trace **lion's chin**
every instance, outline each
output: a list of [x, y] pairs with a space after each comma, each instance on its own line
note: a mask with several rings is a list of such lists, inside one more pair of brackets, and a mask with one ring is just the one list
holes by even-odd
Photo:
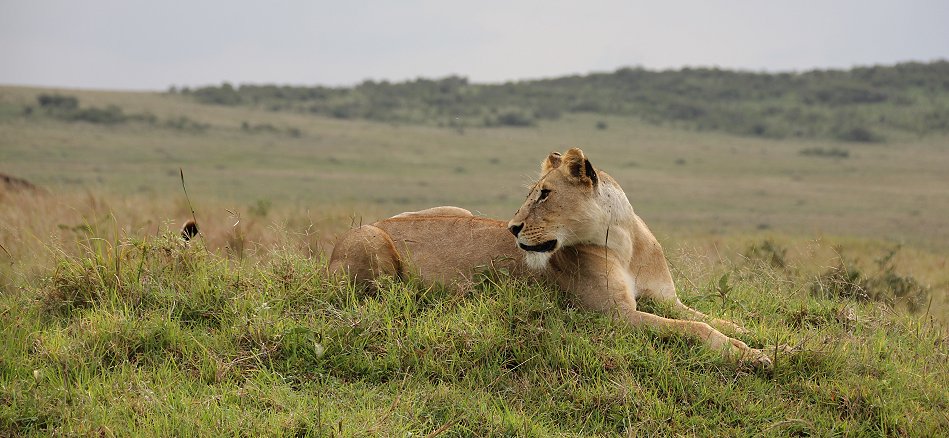
[[518, 245], [520, 249], [530, 252], [551, 252], [557, 249], [558, 240], [554, 239], [535, 245], [529, 245], [519, 242]]
[[553, 253], [554, 252], [525, 252], [525, 261], [528, 267], [535, 270], [542, 270], [546, 268], [548, 264]]

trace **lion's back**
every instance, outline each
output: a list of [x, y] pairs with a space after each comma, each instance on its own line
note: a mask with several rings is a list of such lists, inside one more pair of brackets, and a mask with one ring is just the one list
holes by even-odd
[[522, 257], [505, 222], [474, 216], [450, 215], [416, 215], [404, 217], [394, 217], [372, 224], [385, 231], [393, 241], [405, 264], [407, 270], [419, 276], [426, 282], [451, 282], [468, 280], [475, 272], [492, 267], [518, 272], [523, 268]]

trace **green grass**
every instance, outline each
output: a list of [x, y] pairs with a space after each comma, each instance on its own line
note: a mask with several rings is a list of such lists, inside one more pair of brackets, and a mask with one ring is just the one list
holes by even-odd
[[[799, 347], [792, 353], [777, 355], [773, 372], [757, 371], [733, 364], [695, 341], [631, 328], [609, 317], [574, 308], [569, 298], [553, 290], [491, 274], [466, 293], [385, 281], [378, 292], [366, 294], [326, 277], [323, 259], [305, 257], [293, 250], [276, 249], [254, 261], [241, 261], [167, 235], [143, 239], [88, 240], [78, 256], [57, 255], [56, 266], [42, 281], [0, 295], [0, 434], [7, 435], [396, 435], [442, 433], [446, 436], [527, 435], [609, 436], [614, 434], [747, 436], [752, 435], [935, 436], [949, 428], [949, 342], [944, 328], [875, 304], [817, 299], [798, 286], [806, 280], [758, 265], [724, 263], [713, 270], [739, 278], [725, 303], [702, 298], [701, 290], [684, 287], [683, 300], [701, 310], [740, 321], [752, 331], [740, 338], [759, 348], [784, 343]], [[668, 316], [670, 310], [644, 302], [644, 308]]]

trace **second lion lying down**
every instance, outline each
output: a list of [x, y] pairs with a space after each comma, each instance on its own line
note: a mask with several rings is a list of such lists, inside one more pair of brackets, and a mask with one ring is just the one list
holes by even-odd
[[[532, 187], [525, 201], [509, 223], [478, 217], [459, 207], [439, 207], [400, 215], [351, 230], [340, 239], [333, 251], [329, 266], [332, 272], [345, 275], [365, 285], [380, 276], [417, 275], [425, 284], [466, 282], [480, 268], [487, 266], [502, 267], [518, 277], [548, 281], [576, 297], [583, 306], [605, 313], [617, 314], [635, 326], [649, 326], [666, 333], [675, 332], [690, 335], [730, 357], [768, 367], [772, 363], [764, 353], [722, 333], [705, 322], [739, 331], [743, 329], [730, 322], [711, 318], [683, 304], [678, 298], [661, 246], [642, 220], [635, 214], [622, 188], [606, 173], [593, 167], [579, 148], [572, 148], [564, 154], [552, 153], [542, 162], [539, 180]], [[639, 296], [667, 302], [690, 320], [671, 319], [636, 310]]]

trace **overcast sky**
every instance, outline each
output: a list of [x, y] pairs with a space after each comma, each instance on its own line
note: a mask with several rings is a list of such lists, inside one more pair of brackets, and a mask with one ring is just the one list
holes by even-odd
[[0, 84], [13, 84], [116, 89], [164, 89], [171, 85], [196, 85], [229, 82], [344, 85], [368, 79], [398, 80], [459, 74], [481, 83], [613, 70], [625, 65], [655, 69], [700, 66], [780, 71], [949, 59], [949, 1], [592, 1], [436, 1], [412, 0], [377, 2], [351, 1], [282, 1], [194, 0], [188, 1], [0, 0]]

